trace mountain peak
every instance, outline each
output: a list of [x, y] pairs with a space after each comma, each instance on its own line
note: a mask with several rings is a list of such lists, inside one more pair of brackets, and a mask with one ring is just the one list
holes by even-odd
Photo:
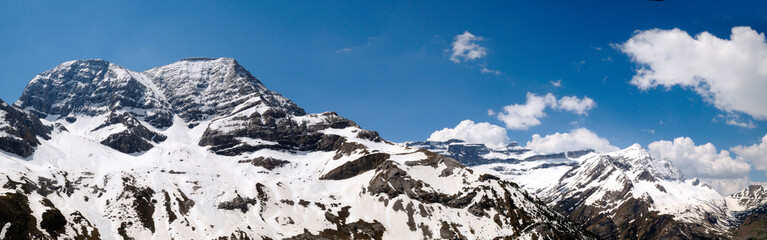
[[153, 123], [156, 127], [167, 127], [172, 123], [172, 113], [176, 113], [190, 123], [197, 122], [229, 113], [238, 106], [249, 101], [253, 103], [282, 109], [291, 114], [300, 115], [305, 114], [304, 110], [285, 97], [268, 89], [233, 58], [201, 58], [186, 58], [168, 65], [150, 69], [144, 72], [136, 72], [101, 59], [74, 60], [63, 63], [52, 69], [36, 76], [28, 85], [15, 105], [23, 109], [29, 110], [42, 117], [50, 115], [65, 117], [81, 114], [93, 116], [117, 110], [123, 110], [135, 113], [136, 117], [153, 116], [162, 116]]
[[63, 63], [48, 71], [42, 73], [34, 77], [27, 86], [19, 99], [14, 105], [23, 109], [28, 110], [42, 117], [49, 115], [56, 115], [62, 117], [79, 114], [94, 115], [123, 108], [148, 110], [153, 109], [167, 109], [167, 104], [163, 104], [163, 97], [146, 77], [139, 73], [101, 59], [88, 59], [86, 60], [74, 60]]
[[148, 70], [142, 73], [153, 81], [164, 93], [172, 107], [186, 120], [194, 122], [204, 120], [223, 113], [229, 113], [239, 105], [251, 100], [272, 107], [282, 108], [289, 113], [299, 115], [305, 114], [304, 110], [297, 106], [293, 102], [277, 93], [268, 89], [256, 78], [233, 58], [186, 58], [170, 64]]

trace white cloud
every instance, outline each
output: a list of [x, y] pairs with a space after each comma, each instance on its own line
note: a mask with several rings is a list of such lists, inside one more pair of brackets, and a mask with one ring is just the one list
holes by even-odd
[[761, 142], [748, 146], [739, 145], [729, 149], [738, 155], [738, 158], [753, 165], [757, 170], [767, 171], [767, 134], [761, 140]]
[[659, 159], [669, 159], [676, 166], [680, 169], [685, 176], [690, 178], [694, 177], [710, 179], [727, 179], [740, 178], [747, 175], [750, 170], [749, 164], [740, 160], [730, 157], [730, 152], [726, 150], [717, 151], [716, 147], [712, 144], [708, 143], [701, 145], [697, 145], [688, 137], [679, 137], [670, 142], [664, 140], [653, 142], [648, 145], [648, 149], [652, 156]]
[[596, 103], [592, 99], [588, 97], [584, 97], [583, 99], [579, 99], [578, 97], [574, 96], [565, 96], [558, 100], [558, 104], [556, 108], [567, 111], [575, 113], [579, 115], [587, 115], [587, 112], [595, 107], [596, 107]]
[[[679, 86], [693, 90], [717, 108], [727, 112], [742, 112], [760, 120], [767, 119], [767, 94], [763, 94], [767, 86], [767, 44], [763, 33], [759, 33], [748, 27], [733, 27], [729, 40], [721, 39], [707, 32], [700, 33], [694, 37], [679, 29], [665, 30], [655, 29], [637, 32], [632, 38], [616, 47], [629, 56], [639, 67], [630, 83], [644, 90], [660, 86], [668, 88]], [[750, 124], [734, 121], [727, 123], [748, 127]]]
[[485, 122], [476, 123], [470, 120], [464, 120], [458, 124], [455, 128], [446, 128], [434, 132], [428, 139], [430, 141], [446, 141], [452, 139], [458, 139], [466, 141], [468, 143], [481, 143], [491, 147], [498, 147], [506, 145], [510, 140], [505, 129], [502, 127]]
[[561, 87], [562, 85], [562, 80], [560, 79], [556, 81], [549, 81], [550, 84], [555, 87]]
[[526, 130], [533, 126], [541, 125], [540, 119], [546, 116], [545, 112], [546, 108], [550, 108], [568, 111], [580, 115], [586, 115], [588, 111], [594, 108], [597, 104], [591, 98], [585, 97], [583, 99], [573, 96], [566, 96], [558, 99], [551, 93], [541, 96], [527, 92], [526, 104], [514, 104], [503, 107], [502, 111], [497, 114], [497, 118], [505, 123], [506, 128], [517, 130]]
[[619, 148], [611, 145], [608, 140], [601, 138], [596, 134], [585, 128], [572, 129], [569, 133], [557, 133], [543, 137], [538, 134], [532, 135], [532, 140], [527, 142], [526, 147], [536, 152], [543, 153], [553, 153], [590, 148], [600, 152], [607, 152], [619, 150]]
[[539, 119], [546, 116], [544, 112], [545, 108], [554, 104], [556, 104], [556, 97], [550, 93], [544, 96], [540, 96], [527, 92], [527, 102], [524, 104], [514, 104], [503, 107], [502, 111], [497, 114], [497, 118], [505, 123], [507, 128], [517, 130], [526, 130], [530, 127], [540, 125], [541, 123]]
[[479, 41], [483, 41], [482, 37], [475, 36], [467, 31], [463, 32], [465, 33], [456, 36], [455, 40], [452, 44], [452, 53], [450, 57], [450, 60], [456, 63], [460, 63], [462, 61], [466, 61], [478, 59], [484, 57], [487, 53], [487, 49], [476, 43]]
[[490, 116], [492, 116], [496, 114], [492, 109], [488, 109], [487, 111], [487, 115]]

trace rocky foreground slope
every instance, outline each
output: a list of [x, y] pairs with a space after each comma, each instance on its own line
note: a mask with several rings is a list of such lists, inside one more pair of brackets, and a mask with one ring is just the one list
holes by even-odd
[[309, 114], [286, 98], [266, 88], [233, 59], [193, 58], [143, 72], [135, 72], [102, 60], [87, 60], [66, 62], [34, 78], [14, 106], [0, 103], [0, 237], [4, 239], [419, 239], [592, 239], [583, 229], [513, 183], [465, 167], [455, 160], [429, 151], [393, 144], [380, 138], [376, 132], [363, 129], [355, 123], [332, 112]]

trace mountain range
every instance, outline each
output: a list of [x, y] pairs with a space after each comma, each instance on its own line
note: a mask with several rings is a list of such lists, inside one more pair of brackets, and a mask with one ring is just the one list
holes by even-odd
[[0, 238], [5, 239], [664, 239], [742, 239], [767, 237], [767, 189], [755, 185], [730, 196], [722, 196], [698, 179], [686, 179], [670, 160], [654, 158], [639, 144], [607, 154], [583, 148], [559, 153], [537, 153], [513, 142], [505, 147], [489, 147], [459, 140], [394, 143], [333, 112], [309, 113], [284, 96], [270, 90], [233, 58], [189, 58], [139, 73], [100, 59], [68, 61], [34, 77], [14, 104], [0, 103]]
[[233, 58], [190, 58], [142, 72], [136, 72], [103, 60], [81, 60], [66, 62], [33, 78], [17, 102], [12, 105], [0, 102], [0, 185], [0, 238], [7, 239], [422, 239], [594, 239], [591, 234], [512, 182], [475, 171], [450, 158], [433, 152], [390, 142], [333, 112], [309, 114], [288, 99], [268, 89]]
[[427, 149], [458, 160], [473, 169], [517, 183], [529, 192], [539, 197], [551, 207], [602, 239], [757, 239], [767, 237], [767, 189], [756, 184], [730, 196], [721, 196], [708, 185], [696, 178], [686, 179], [670, 160], [653, 158], [648, 151], [637, 144], [615, 152], [598, 153], [588, 148], [558, 153], [538, 153], [520, 146], [515, 141], [504, 147], [489, 147], [482, 144], [468, 143], [455, 139], [446, 141], [430, 141], [408, 142], [404, 145]]

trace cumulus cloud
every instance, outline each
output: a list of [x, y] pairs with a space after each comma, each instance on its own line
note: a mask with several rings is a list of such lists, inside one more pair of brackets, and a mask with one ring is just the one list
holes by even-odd
[[533, 126], [541, 125], [540, 119], [546, 116], [545, 109], [550, 108], [568, 111], [580, 115], [586, 115], [589, 110], [593, 109], [596, 105], [593, 99], [586, 97], [581, 99], [575, 96], [566, 96], [558, 99], [551, 93], [541, 96], [528, 92], [526, 98], [526, 104], [514, 104], [503, 107], [502, 111], [497, 114], [497, 118], [505, 123], [507, 128], [515, 130], [526, 130]]
[[532, 140], [527, 142], [526, 147], [536, 152], [543, 153], [553, 153], [590, 148], [600, 152], [607, 152], [619, 150], [619, 148], [610, 144], [608, 140], [600, 137], [593, 132], [585, 128], [572, 129], [569, 133], [557, 133], [543, 137], [538, 134], [532, 135]]
[[481, 143], [491, 147], [498, 147], [506, 145], [510, 140], [505, 129], [502, 127], [485, 122], [477, 123], [470, 120], [463, 120], [454, 128], [446, 128], [434, 132], [428, 139], [430, 141], [446, 141], [452, 139], [458, 139], [466, 141], [468, 143]]
[[664, 140], [653, 142], [648, 145], [648, 149], [652, 156], [659, 159], [668, 159], [678, 167], [686, 177], [694, 177], [710, 179], [729, 179], [740, 178], [747, 175], [750, 170], [749, 164], [740, 160], [731, 158], [729, 151], [725, 150], [717, 151], [716, 147], [712, 144], [708, 143], [701, 145], [697, 145], [688, 137], [679, 137], [671, 141]]
[[767, 134], [761, 140], [761, 142], [748, 146], [744, 146], [742, 145], [733, 147], [730, 150], [738, 154], [738, 158], [753, 165], [755, 169], [767, 171]]
[[452, 53], [450, 57], [450, 60], [456, 63], [460, 63], [462, 61], [466, 61], [478, 59], [486, 56], [487, 52], [486, 48], [479, 45], [477, 42], [482, 41], [482, 37], [475, 36], [466, 30], [464, 33], [456, 36], [454, 41], [452, 44]]
[[[636, 32], [634, 36], [616, 48], [628, 55], [639, 66], [630, 83], [644, 90], [660, 86], [668, 88], [678, 86], [693, 90], [718, 109], [728, 112], [741, 112], [760, 120], [767, 119], [767, 94], [763, 94], [767, 86], [767, 44], [763, 33], [759, 33], [749, 27], [734, 27], [731, 31], [730, 39], [721, 39], [707, 32], [700, 33], [694, 37], [679, 29], [666, 30], [656, 29]], [[727, 121], [732, 125], [750, 127], [751, 124], [735, 121]]]
[[526, 130], [532, 126], [540, 125], [541, 123], [539, 119], [546, 116], [544, 109], [553, 104], [556, 104], [556, 99], [553, 94], [550, 93], [544, 96], [539, 96], [532, 93], [527, 93], [527, 102], [524, 104], [514, 104], [503, 107], [502, 111], [497, 114], [497, 118], [505, 123], [507, 128], [517, 130]]

